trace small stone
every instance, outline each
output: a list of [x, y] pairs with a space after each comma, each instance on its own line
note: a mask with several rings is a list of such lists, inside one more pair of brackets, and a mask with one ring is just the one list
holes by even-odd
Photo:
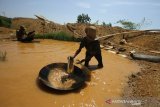
[[126, 50], [126, 49], [121, 47], [121, 48], [118, 49], [118, 51], [123, 52], [127, 51]]
[[157, 71], [157, 69], [153, 69], [153, 71]]
[[103, 84], [106, 84], [106, 82], [103, 82]]
[[101, 50], [103, 48], [105, 47], [102, 45], [100, 45]]
[[82, 90], [80, 93], [83, 97], [84, 93]]
[[136, 74], [139, 76], [142, 74], [139, 72]]
[[137, 76], [134, 74], [132, 74], [131, 77], [134, 78]]
[[121, 83], [122, 86], [124, 83]]
[[138, 79], [142, 79], [142, 76], [138, 76]]
[[120, 42], [121, 45], [127, 44], [126, 40], [124, 39], [123, 38]]

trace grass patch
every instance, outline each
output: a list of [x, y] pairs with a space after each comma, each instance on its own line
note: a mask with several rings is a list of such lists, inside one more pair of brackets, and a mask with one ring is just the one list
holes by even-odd
[[35, 37], [37, 39], [52, 39], [66, 41], [72, 41], [79, 42], [80, 40], [80, 38], [76, 38], [70, 35], [65, 32], [55, 32], [57, 33], [53, 33], [43, 34], [45, 35], [41, 34], [36, 34]]
[[5, 17], [4, 16], [0, 16], [0, 27], [5, 27], [10, 28], [11, 26], [11, 20], [13, 19]]

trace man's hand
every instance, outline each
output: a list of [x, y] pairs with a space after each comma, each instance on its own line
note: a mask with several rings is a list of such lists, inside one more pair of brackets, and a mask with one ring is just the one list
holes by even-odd
[[73, 59], [76, 57], [75, 55], [70, 57], [74, 58]]

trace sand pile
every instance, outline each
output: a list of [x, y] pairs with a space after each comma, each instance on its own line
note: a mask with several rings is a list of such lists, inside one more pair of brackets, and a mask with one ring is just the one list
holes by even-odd
[[[64, 71], [65, 70], [60, 68], [57, 68], [53, 69], [49, 75], [48, 79], [52, 86], [56, 87], [54, 88], [66, 89], [71, 88], [74, 83], [75, 83], [77, 82], [73, 79], [75, 78], [68, 78], [68, 76], [69, 74]], [[66, 77], [64, 81], [63, 80], [64, 77]]]

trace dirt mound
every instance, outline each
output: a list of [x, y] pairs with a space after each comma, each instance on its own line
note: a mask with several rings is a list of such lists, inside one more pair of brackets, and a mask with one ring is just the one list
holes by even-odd
[[[34, 30], [37, 32], [35, 33], [43, 33], [43, 29], [44, 31], [44, 33], [50, 33], [63, 31], [68, 33], [73, 36], [77, 37], [82, 36], [86, 35], [85, 34], [84, 30], [86, 26], [90, 26], [88, 24], [74, 23], [70, 23], [66, 24], [66, 25], [62, 25], [52, 22], [48, 23], [45, 23], [44, 28], [44, 30], [41, 22], [39, 19], [25, 18], [13, 18], [12, 21], [12, 28], [14, 29], [18, 29], [20, 25], [24, 25], [29, 31]], [[98, 33], [97, 31], [97, 35], [99, 36], [103, 36], [109, 34], [118, 33], [126, 31], [128, 31], [119, 27], [111, 27], [96, 25]], [[68, 28], [68, 26], [66, 26], [68, 25], [72, 27], [73, 29]]]
[[7, 39], [14, 38], [15, 30], [13, 29], [2, 27], [0, 27], [0, 39]]
[[[123, 47], [130, 51], [133, 50], [139, 51], [141, 52], [145, 51], [143, 52], [149, 53], [149, 51], [160, 51], [160, 33], [148, 32], [143, 32], [137, 31], [139, 32], [135, 31], [136, 32], [132, 31], [129, 31], [129, 30], [126, 32], [132, 32], [134, 33], [121, 34], [112, 36], [112, 37], [104, 39], [101, 43], [105, 45], [106, 43], [111, 42], [112, 42], [112, 44], [118, 48], [119, 47]], [[125, 39], [126, 40], [127, 44], [122, 45], [121, 43], [122, 39]]]
[[150, 35], [143, 35], [127, 40], [130, 42], [133, 44], [134, 44], [140, 47], [148, 48], [154, 50], [160, 51], [160, 35], [154, 34]]
[[103, 36], [111, 34], [125, 32], [125, 31], [129, 31], [130, 30], [126, 30], [120, 27], [111, 27], [107, 26], [95, 25], [89, 24], [75, 23], [69, 23], [66, 25], [68, 29], [72, 32], [74, 36], [81, 36], [82, 37], [86, 35], [85, 33], [85, 29], [86, 27], [91, 25], [96, 27], [97, 31], [97, 36]]
[[24, 27], [28, 29], [26, 30], [35, 30], [39, 31], [39, 29], [40, 23], [39, 25], [38, 20], [30, 18], [13, 18], [12, 21], [12, 28], [16, 29], [20, 29], [19, 28], [21, 25], [26, 26]]
[[12, 29], [3, 27], [0, 27], [0, 34], [9, 34], [14, 32], [16, 30]]
[[[14, 33], [13, 31], [14, 35], [16, 34], [15, 31], [18, 30], [21, 25], [25, 26], [25, 27], [27, 31], [27, 32], [35, 30], [37, 34], [47, 33], [64, 32], [68, 33], [68, 34], [77, 38], [81, 38], [85, 36], [86, 34], [85, 35], [85, 30], [84, 30], [88, 25], [89, 27], [89, 24], [75, 23], [68, 23], [65, 25], [58, 24], [54, 22], [50, 21], [47, 23], [43, 24], [41, 20], [37, 19], [29, 18], [16, 17], [18, 18], [14, 18], [11, 20], [12, 22], [11, 28], [16, 30], [14, 30]], [[93, 25], [96, 26], [97, 30], [97, 36], [102, 36], [115, 33], [119, 33], [121, 32], [128, 31], [119, 27], [109, 27], [107, 26]], [[6, 33], [6, 34], [10, 32], [9, 30], [11, 29], [5, 30], [7, 29], [2, 29], [0, 33]]]
[[49, 33], [61, 31], [65, 31], [67, 32], [65, 28], [63, 28], [65, 27], [59, 24], [57, 24], [53, 22], [49, 23], [45, 23], [45, 24], [43, 29], [43, 26], [40, 20], [39, 19], [25, 18], [14, 18], [12, 21], [12, 28], [17, 29], [19, 29], [20, 24], [21, 25], [26, 26], [24, 27], [28, 30], [26, 31], [31, 31], [35, 30], [37, 34], [38, 33], [43, 33], [44, 30], [44, 33]]
[[[136, 62], [141, 66], [141, 72], [129, 76], [128, 86], [125, 88], [124, 93], [124, 98], [138, 99], [142, 99], [140, 100], [145, 102], [143, 102], [143, 107], [160, 107], [157, 105], [160, 105], [160, 101], [159, 100], [160, 96], [159, 91], [160, 93], [160, 78], [159, 80], [160, 72], [159, 73], [160, 69], [159, 63], [156, 63], [144, 61], [138, 60], [133, 60]], [[136, 50], [137, 53], [160, 56], [159, 55], [160, 49], [160, 34], [152, 33], [144, 33], [140, 34], [135, 34], [131, 36], [128, 36], [127, 42], [132, 45], [117, 45], [126, 49], [127, 50], [126, 54], [127, 53], [131, 50]], [[151, 51], [154, 50], [154, 52]], [[132, 106], [127, 106], [130, 107]]]

